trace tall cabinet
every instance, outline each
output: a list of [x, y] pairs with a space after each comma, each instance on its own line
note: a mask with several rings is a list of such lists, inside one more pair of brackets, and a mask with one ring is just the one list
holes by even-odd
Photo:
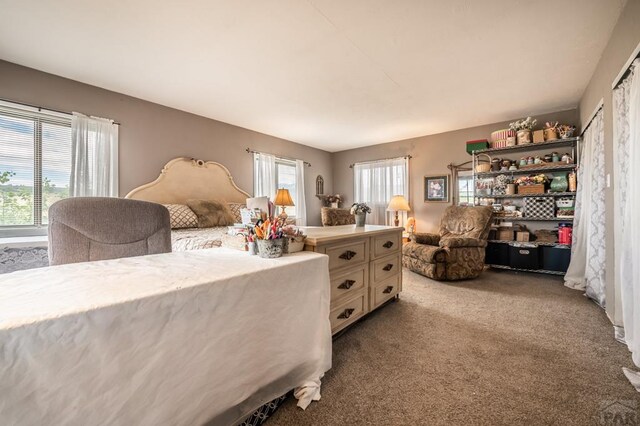
[[[499, 228], [502, 224], [524, 225], [531, 231], [546, 229], [555, 229], [561, 226], [572, 226], [574, 216], [559, 216], [558, 200], [566, 204], [575, 204], [575, 191], [552, 192], [547, 186], [544, 193], [527, 194], [518, 187], [516, 194], [498, 193], [493, 189], [487, 189], [484, 183], [494, 180], [501, 175], [505, 175], [513, 181], [522, 176], [542, 174], [552, 177], [558, 174], [567, 175], [577, 169], [579, 159], [580, 137], [506, 147], [481, 149], [472, 152], [474, 201], [475, 205], [492, 205], [504, 209], [505, 205], [515, 205], [521, 216], [516, 216], [503, 210], [496, 212], [495, 227]], [[530, 241], [526, 242], [500, 238], [504, 233], [496, 232], [495, 236], [489, 240], [486, 263], [493, 268], [519, 270], [560, 275], [564, 275], [570, 256], [570, 245], [557, 242]], [[499, 158], [512, 160], [517, 163], [517, 170], [479, 172], [476, 166], [488, 160], [488, 155], [493, 160]], [[561, 161], [530, 165], [520, 168], [521, 157], [542, 157], [556, 151], [560, 157], [566, 153], [570, 155], [572, 162], [568, 163]], [[553, 213], [551, 218], [547, 207], [544, 215], [538, 215], [535, 208], [536, 201], [547, 206], [553, 203]], [[518, 264], [524, 256], [532, 257], [534, 263]], [[529, 208], [525, 209], [525, 202]]]

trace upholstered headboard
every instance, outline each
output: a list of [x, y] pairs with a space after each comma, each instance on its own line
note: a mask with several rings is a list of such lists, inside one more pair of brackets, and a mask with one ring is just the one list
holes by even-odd
[[149, 201], [164, 204], [185, 204], [187, 199], [208, 199], [223, 200], [227, 202], [244, 203], [250, 195], [236, 186], [228, 169], [218, 162], [198, 160], [184, 157], [171, 160], [164, 166], [156, 180], [134, 189], [127, 194], [125, 198]]

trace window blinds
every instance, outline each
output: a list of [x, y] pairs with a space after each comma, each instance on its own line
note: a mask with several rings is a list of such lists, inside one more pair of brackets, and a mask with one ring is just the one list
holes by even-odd
[[0, 235], [25, 235], [20, 230], [39, 227], [47, 224], [47, 208], [56, 201], [68, 196], [69, 176], [71, 165], [71, 116], [50, 111], [43, 111], [37, 108], [0, 101]]

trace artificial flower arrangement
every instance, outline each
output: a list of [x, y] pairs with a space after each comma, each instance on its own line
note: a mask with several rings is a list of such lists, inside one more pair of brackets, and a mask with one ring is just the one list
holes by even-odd
[[249, 241], [262, 240], [274, 240], [279, 239], [284, 237], [283, 226], [283, 220], [277, 218], [273, 220], [268, 219], [263, 221], [264, 220], [258, 220], [255, 225], [249, 228]]
[[561, 125], [558, 127], [558, 131], [560, 135], [560, 137], [564, 139], [572, 137], [576, 128], [576, 127], [572, 125], [568, 125], [564, 124], [566, 125]]
[[537, 174], [539, 175], [523, 176], [519, 177], [515, 182], [516, 184], [524, 186], [531, 185], [541, 184], [545, 184], [549, 183], [548, 177], [544, 174]]
[[515, 122], [510, 123], [509, 127], [511, 128], [509, 129], [517, 132], [523, 130], [527, 130], [531, 131], [535, 126], [537, 124], [537, 120], [530, 117], [528, 117], [525, 119], [519, 120]]
[[338, 204], [342, 202], [342, 199], [340, 194], [336, 194], [334, 195], [330, 195], [326, 196], [326, 199], [328, 203], [338, 203]]
[[361, 214], [371, 213], [371, 208], [365, 203], [353, 203], [350, 210], [350, 213], [354, 215]]

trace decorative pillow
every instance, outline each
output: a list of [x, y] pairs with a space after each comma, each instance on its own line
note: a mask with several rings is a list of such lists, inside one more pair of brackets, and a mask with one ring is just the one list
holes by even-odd
[[242, 219], [241, 212], [242, 209], [246, 208], [246, 204], [240, 203], [228, 203], [228, 206], [234, 218], [234, 223], [242, 223]]
[[194, 212], [186, 205], [178, 204], [165, 204], [164, 206], [169, 210], [170, 216], [171, 229], [192, 228], [198, 227], [198, 218]]
[[234, 224], [234, 217], [226, 203], [214, 200], [195, 200], [191, 199], [187, 200], [187, 204], [193, 211], [197, 215], [199, 228], [219, 226], [226, 226]]

